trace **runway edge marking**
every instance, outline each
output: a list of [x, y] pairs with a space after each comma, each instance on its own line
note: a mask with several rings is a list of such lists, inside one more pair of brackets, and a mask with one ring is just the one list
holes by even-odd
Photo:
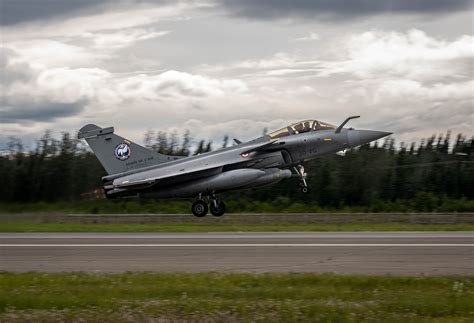
[[373, 244], [369, 243], [351, 244], [344, 243], [334, 244], [308, 243], [302, 244], [295, 243], [295, 244], [281, 244], [275, 243], [277, 244], [0, 244], [0, 248], [19, 247], [33, 247], [31, 248], [40, 247], [157, 247], [161, 248], [172, 247], [245, 247], [474, 247], [474, 244], [458, 243], [453, 243], [449, 244], [443, 243], [434, 243], [430, 244], [422, 243], [409, 244], [397, 243], [389, 243]]

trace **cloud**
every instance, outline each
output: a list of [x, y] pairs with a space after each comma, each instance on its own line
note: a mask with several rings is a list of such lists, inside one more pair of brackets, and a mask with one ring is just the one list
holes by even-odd
[[156, 6], [165, 5], [173, 2], [169, 0], [81, 0], [75, 1], [53, 0], [16, 0], [14, 1], [2, 1], [1, 6], [2, 17], [0, 24], [6, 26], [61, 18], [63, 19], [71, 17], [84, 16], [111, 10], [111, 8], [124, 8], [128, 9], [146, 6], [152, 3]]
[[267, 58], [252, 60], [245, 60], [225, 65], [203, 66], [203, 70], [218, 72], [230, 69], [248, 77], [278, 77], [287, 76], [309, 78], [316, 78], [343, 77], [347, 78], [384, 80], [397, 78], [427, 82], [461, 81], [472, 76], [474, 72], [474, 46], [474, 36], [468, 35], [463, 35], [451, 41], [444, 40], [431, 37], [421, 30], [412, 29], [406, 32], [380, 31], [370, 31], [351, 35], [340, 39], [332, 44], [329, 50], [316, 56], [312, 55], [294, 54], [279, 52]]
[[136, 42], [161, 37], [168, 35], [171, 31], [159, 31], [149, 30], [142, 28], [131, 28], [120, 31], [106, 32], [97, 32], [95, 33], [87, 32], [82, 35], [83, 38], [92, 40], [94, 49], [103, 50], [107, 51], [114, 50], [131, 46]]
[[257, 1], [251, 0], [242, 0], [238, 1], [228, 0], [222, 0], [221, 4], [231, 15], [239, 17], [258, 19], [316, 18], [335, 19], [335, 20], [348, 19], [364, 16], [392, 13], [417, 14], [430, 14], [434, 13], [441, 14], [469, 9], [473, 3], [469, 0], [454, 0], [450, 1], [440, 0], [412, 0], [408, 1], [404, 0], [377, 1], [369, 0], [354, 0], [350, 1], [342, 0], [261, 0]]
[[277, 75], [286, 75], [294, 72], [296, 73], [304, 71], [314, 71], [319, 70], [320, 60], [315, 59], [282, 52], [278, 52], [267, 58], [255, 59], [250, 59], [223, 65], [202, 66], [202, 70], [213, 72], [220, 72], [232, 70], [232, 71], [246, 74], [250, 72], [252, 76]]
[[0, 87], [2, 94], [0, 101], [0, 120], [5, 123], [50, 121], [62, 117], [67, 117], [79, 114], [84, 108], [92, 96], [90, 92], [94, 90], [90, 87], [93, 80], [94, 71], [82, 71], [82, 73], [73, 73], [68, 69], [47, 69], [29, 64], [14, 50], [1, 48], [3, 52], [2, 77]]
[[[238, 1], [230, 0], [218, 0], [199, 3], [195, 1], [145, 0], [85, 0], [75, 1], [53, 0], [17, 0], [15, 1], [3, 1], [1, 5], [2, 17], [0, 25], [9, 26], [40, 21], [65, 19], [73, 17], [89, 16], [101, 12], [116, 10], [132, 11], [138, 8], [165, 7], [170, 5], [201, 6], [208, 8], [217, 5], [223, 8], [233, 16], [258, 19], [314, 18], [314, 17], [337, 20], [372, 15], [391, 13], [412, 14], [430, 14], [434, 13], [442, 14], [464, 10], [468, 10], [472, 5], [471, 0], [412, 0], [408, 1], [402, 0], [377, 1], [367, 0], [354, 0], [350, 1], [340, 0], [242, 0]], [[135, 15], [128, 15], [129, 19]]]
[[305, 42], [319, 40], [320, 38], [320, 37], [317, 33], [313, 32], [312, 32], [307, 35], [302, 37], [295, 38], [294, 40], [297, 41], [303, 41]]
[[0, 61], [1, 81], [0, 86], [4, 83], [14, 83], [20, 81], [27, 81], [31, 76], [29, 72], [30, 66], [29, 62], [23, 61], [18, 61], [18, 54], [13, 50], [9, 48], [0, 47]]
[[70, 103], [54, 102], [38, 99], [34, 99], [14, 97], [8, 97], [0, 99], [0, 123], [32, 123], [55, 120], [57, 118], [74, 116], [80, 113], [83, 109], [86, 102], [85, 100]]
[[6, 47], [15, 52], [18, 59], [25, 62], [29, 62], [33, 65], [52, 67], [80, 67], [97, 65], [97, 63], [110, 57], [111, 56], [103, 52], [91, 51], [85, 47], [69, 44], [55, 40], [49, 39], [42, 39], [41, 38], [27, 41], [20, 40], [3, 44]]
[[29, 0], [16, 0], [14, 1], [2, 1], [1, 5], [2, 17], [0, 21], [0, 25], [11, 25], [44, 19], [76, 13], [79, 11], [90, 10], [103, 4], [112, 1], [102, 0], [67, 1], [59, 0], [37, 0], [33, 1]]
[[[360, 127], [390, 130], [396, 132], [399, 137], [410, 138], [424, 136], [448, 129], [467, 132], [472, 126], [468, 120], [473, 120], [474, 84], [472, 80], [474, 60], [474, 38], [468, 34], [449, 41], [433, 37], [420, 30], [410, 30], [406, 32], [380, 31], [371, 31], [354, 34], [331, 43], [330, 50], [317, 56], [300, 54], [278, 53], [267, 58], [237, 62], [227, 65], [234, 72], [244, 76], [250, 86], [252, 95], [258, 96], [262, 101], [273, 104], [278, 117], [286, 115], [291, 118], [306, 117], [312, 111], [308, 107], [312, 106], [317, 117], [332, 123], [335, 115], [343, 115], [362, 114], [364, 118], [358, 121]], [[225, 66], [219, 66], [217, 70], [225, 70]]]
[[474, 59], [474, 37], [470, 35], [464, 35], [451, 42], [437, 39], [430, 37], [420, 30], [411, 30], [405, 33], [377, 31], [372, 31], [354, 35], [343, 41], [342, 50], [338, 49], [339, 60], [327, 61], [324, 65], [324, 69], [319, 76], [346, 73], [361, 78], [399, 77], [411, 79], [419, 79], [434, 80], [448, 78], [462, 78], [469, 77], [473, 72], [472, 60]]
[[172, 70], [155, 74], [124, 75], [97, 68], [50, 68], [43, 66], [33, 66], [21, 60], [21, 56], [9, 48], [6, 52], [3, 68], [5, 72], [1, 87], [3, 95], [0, 105], [0, 118], [7, 122], [23, 121], [52, 120], [59, 117], [72, 116], [83, 111], [88, 107], [98, 113], [125, 103], [133, 103], [145, 101], [165, 101], [170, 102], [176, 100], [185, 102], [213, 97], [223, 97], [227, 94], [246, 92], [248, 87], [243, 81], [236, 79], [219, 79]]
[[134, 5], [135, 2], [123, 1], [101, 11], [92, 11], [82, 15], [78, 14], [52, 20], [47, 23], [39, 23], [23, 24], [3, 27], [3, 42], [12, 42], [21, 39], [51, 39], [81, 37], [90, 33], [106, 34], [115, 32], [126, 32], [127, 29], [142, 28], [145, 26], [168, 20], [176, 19], [187, 10], [191, 10], [195, 8], [199, 8], [199, 4], [179, 2], [165, 2], [160, 5], [153, 5], [145, 2]]
[[374, 103], [382, 104], [390, 100], [410, 102], [416, 103], [419, 102], [431, 102], [438, 104], [443, 102], [447, 103], [454, 99], [460, 102], [464, 101], [468, 102], [474, 99], [474, 95], [473, 91], [474, 87], [474, 82], [473, 80], [454, 83], [438, 83], [431, 85], [424, 85], [420, 82], [412, 80], [400, 79], [396, 80], [388, 80], [376, 86], [372, 97]]
[[120, 57], [119, 50], [134, 46], [137, 42], [154, 39], [168, 35], [171, 31], [158, 31], [150, 28], [129, 28], [121, 30], [106, 30], [99, 32], [84, 32], [83, 34], [70, 37], [40, 38], [36, 38], [29, 40], [16, 40], [3, 43], [4, 48], [15, 51], [17, 56], [23, 60], [37, 66], [78, 68], [81, 67], [95, 67]]
[[[371, 1], [367, 0], [257, 1], [144, 1], [140, 0], [90, 1], [34, 0], [46, 8], [21, 14], [2, 26], [2, 54], [9, 58], [0, 60], [2, 101], [0, 105], [1, 131], [4, 136], [24, 134], [30, 138], [50, 127], [58, 131], [74, 131], [86, 123], [113, 125], [130, 138], [140, 138], [146, 129], [190, 129], [195, 137], [220, 140], [225, 133], [248, 139], [260, 135], [264, 126], [271, 130], [300, 119], [315, 117], [331, 123], [341, 122], [347, 115], [360, 114], [364, 117], [354, 122], [353, 126], [396, 131], [398, 136], [417, 135], [424, 136], [453, 127], [453, 131], [465, 131], [473, 127], [466, 122], [473, 118], [471, 89], [473, 72], [472, 37], [466, 30], [465, 20], [468, 13], [457, 13], [469, 7], [466, 1]], [[272, 19], [290, 19], [293, 24], [282, 24]], [[19, 0], [10, 2], [25, 6], [33, 1]], [[63, 7], [53, 8], [55, 2], [61, 1]], [[234, 17], [255, 18], [252, 22]], [[419, 30], [404, 30], [416, 26]], [[364, 19], [376, 15], [376, 19]]]
[[257, 69], [271, 69], [276, 68], [295, 67], [307, 64], [306, 62], [299, 60], [295, 57], [286, 53], [276, 53], [267, 59], [253, 60], [246, 60], [237, 64], [233, 66], [234, 68]]
[[214, 79], [199, 75], [195, 75], [183, 72], [171, 70], [157, 75], [149, 75], [143, 74], [122, 79], [117, 80], [117, 88], [121, 96], [129, 98], [140, 98], [148, 100], [158, 100], [166, 98], [198, 98], [212, 96], [223, 96], [227, 93], [232, 92], [242, 92], [247, 90], [246, 84], [240, 80], [234, 79]]
[[338, 50], [339, 58], [322, 62], [323, 69], [316, 76], [329, 79], [339, 78], [343, 80], [336, 96], [340, 104], [345, 106], [350, 104], [364, 107], [364, 111], [383, 127], [407, 136], [409, 134], [419, 136], [428, 132], [436, 133], [448, 129], [463, 131], [472, 127], [467, 120], [473, 120], [474, 84], [472, 80], [474, 56], [474, 50], [472, 46], [474, 39], [471, 35], [463, 35], [451, 41], [434, 38], [419, 30], [410, 30], [405, 33], [395, 32], [373, 31], [354, 35], [342, 41], [345, 45]]

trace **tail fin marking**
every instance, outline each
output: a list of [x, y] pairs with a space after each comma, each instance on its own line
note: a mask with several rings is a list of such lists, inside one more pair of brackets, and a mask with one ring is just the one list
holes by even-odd
[[78, 139], [85, 139], [88, 144], [106, 171], [109, 175], [128, 171], [158, 164], [178, 159], [180, 157], [171, 156], [160, 154], [137, 144], [115, 134], [113, 127], [102, 128], [92, 124], [88, 124], [79, 130]]

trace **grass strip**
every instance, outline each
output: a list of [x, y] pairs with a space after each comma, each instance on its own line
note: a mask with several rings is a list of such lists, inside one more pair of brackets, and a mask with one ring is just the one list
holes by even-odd
[[372, 224], [273, 224], [239, 224], [217, 223], [213, 224], [205, 223], [196, 223], [144, 224], [123, 224], [119, 223], [107, 224], [41, 223], [9, 222], [0, 222], [0, 232], [330, 232], [338, 232], [385, 231], [474, 231], [474, 224], [402, 224], [394, 223]]
[[87, 273], [0, 273], [0, 321], [74, 321], [78, 320], [116, 322], [157, 320], [162, 321], [242, 321], [265, 322], [272, 321], [370, 321], [399, 322], [404, 321], [471, 322], [474, 315], [474, 277], [452, 277], [446, 276], [430, 277], [356, 276], [347, 276], [328, 274], [278, 273], [254, 274], [189, 273], [125, 273], [121, 274]]

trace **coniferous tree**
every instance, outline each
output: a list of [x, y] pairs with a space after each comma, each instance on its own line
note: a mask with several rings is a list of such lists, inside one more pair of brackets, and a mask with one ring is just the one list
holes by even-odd
[[165, 132], [159, 131], [157, 134], [156, 141], [154, 147], [153, 147], [155, 151], [162, 154], [166, 154], [169, 150], [169, 147], [167, 135]]
[[194, 154], [194, 155], [198, 155], [203, 153], [204, 151], [205, 153], [205, 147], [204, 149], [205, 142], [204, 140], [200, 140], [197, 148]]
[[183, 136], [182, 144], [178, 152], [177, 151], [177, 155], [182, 156], [187, 156], [191, 153], [190, 152], [189, 150], [192, 139], [189, 130], [186, 130]]
[[227, 135], [225, 135], [223, 139], [223, 141], [222, 148], [226, 148], [228, 144], [229, 136]]
[[212, 141], [209, 141], [206, 146], [204, 150], [204, 152], [208, 152], [212, 151]]

